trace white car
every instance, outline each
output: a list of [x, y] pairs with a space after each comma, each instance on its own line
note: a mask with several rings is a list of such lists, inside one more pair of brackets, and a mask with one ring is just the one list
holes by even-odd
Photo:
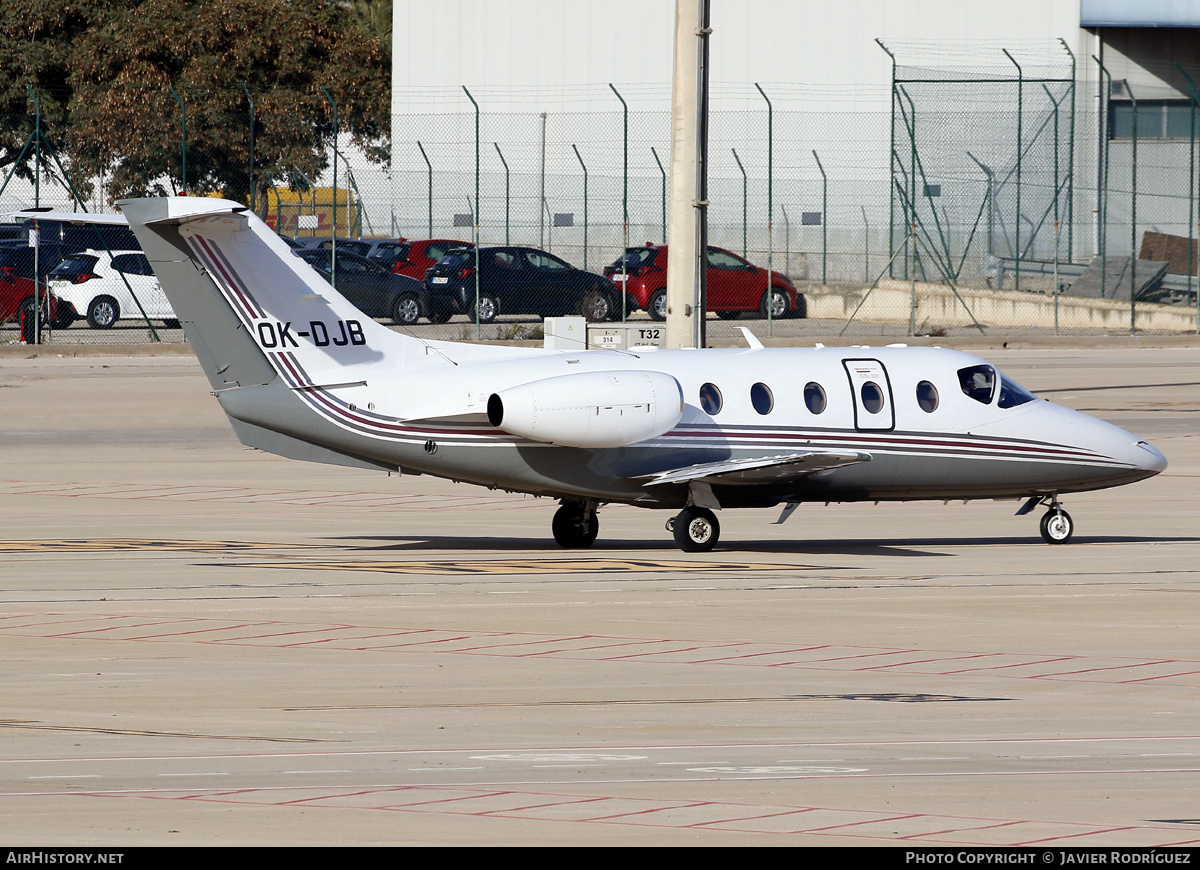
[[91, 249], [67, 257], [48, 274], [50, 291], [70, 306], [65, 318], [72, 319], [84, 317], [92, 328], [110, 329], [119, 319], [145, 319], [162, 320], [170, 328], [178, 327], [179, 323], [145, 255], [139, 251], [101, 251]]

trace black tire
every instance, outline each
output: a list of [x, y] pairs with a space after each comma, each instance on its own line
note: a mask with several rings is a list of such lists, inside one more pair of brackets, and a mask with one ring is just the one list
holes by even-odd
[[395, 300], [392, 311], [392, 320], [396, 325], [407, 326], [412, 326], [417, 324], [421, 316], [421, 309], [419, 297], [412, 293], [402, 293]]
[[1049, 544], [1065, 544], [1070, 540], [1073, 534], [1073, 522], [1070, 515], [1060, 509], [1056, 510], [1052, 508], [1042, 518], [1040, 524], [1040, 530], [1043, 540]]
[[727, 320], [737, 319], [743, 312], [734, 310], [723, 310], [715, 312], [720, 319]]
[[649, 316], [652, 320], [660, 322], [665, 321], [667, 306], [665, 289], [661, 289], [654, 292], [649, 298], [646, 309]]
[[578, 549], [590, 547], [598, 536], [598, 519], [594, 510], [587, 513], [581, 503], [569, 502], [562, 505], [555, 514], [552, 521], [552, 531], [556, 542], [565, 549]]
[[66, 329], [73, 325], [77, 318], [76, 314], [71, 305], [65, 302], [60, 302], [57, 311], [57, 315], [52, 324], [54, 329]]
[[589, 322], [604, 322], [613, 318], [614, 307], [611, 297], [600, 289], [594, 288], [584, 293], [579, 306], [579, 312]]
[[719, 523], [714, 513], [707, 509], [693, 506], [689, 506], [679, 513], [675, 519], [672, 531], [677, 545], [686, 552], [707, 552], [712, 550], [718, 541], [720, 533]]
[[101, 296], [92, 300], [88, 307], [87, 320], [90, 327], [97, 329], [111, 329], [120, 316], [120, 309], [116, 300], [108, 296]]
[[164, 327], [168, 329], [176, 329], [180, 328], [181, 324], [179, 320], [175, 318], [165, 318], [164, 321]]
[[500, 304], [497, 297], [488, 293], [480, 293], [477, 309], [471, 311], [469, 316], [472, 321], [478, 319], [479, 323], [484, 324], [491, 323], [495, 321], [500, 312]]
[[803, 319], [807, 317], [807, 305], [806, 298], [803, 294], [797, 293], [796, 298], [796, 306], [792, 313], [788, 316], [798, 319]]
[[[36, 308], [35, 300], [30, 296], [22, 301], [18, 307], [16, 314], [16, 323], [19, 327], [26, 319], [31, 317]], [[46, 328], [49, 324], [49, 320], [43, 311], [41, 319], [41, 327]]]
[[768, 318], [768, 307], [770, 307], [771, 319], [778, 320], [791, 316], [790, 300], [786, 291], [782, 287], [773, 286], [769, 291], [764, 293], [760, 302], [759, 311], [762, 318]]

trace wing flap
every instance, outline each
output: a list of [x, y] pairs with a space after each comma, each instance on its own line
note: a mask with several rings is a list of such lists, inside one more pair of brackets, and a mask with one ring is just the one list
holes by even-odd
[[694, 465], [653, 474], [643, 485], [649, 486], [700, 481], [725, 484], [750, 484], [773, 483], [807, 476], [822, 471], [870, 461], [871, 454], [858, 451], [800, 451], [770, 456], [724, 460]]

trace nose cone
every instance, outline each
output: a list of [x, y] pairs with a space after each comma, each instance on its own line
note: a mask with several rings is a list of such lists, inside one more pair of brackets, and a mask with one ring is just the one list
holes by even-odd
[[1168, 464], [1164, 455], [1158, 450], [1144, 440], [1137, 440], [1134, 445], [1132, 460], [1137, 466], [1146, 473], [1146, 478], [1164, 471]]

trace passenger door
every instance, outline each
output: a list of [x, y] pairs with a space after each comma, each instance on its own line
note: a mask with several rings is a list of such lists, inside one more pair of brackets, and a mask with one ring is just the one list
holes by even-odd
[[892, 390], [886, 369], [880, 361], [873, 359], [844, 359], [843, 363], [848, 379], [851, 392], [855, 418], [855, 426], [858, 430], [877, 431], [893, 430], [895, 423]]

